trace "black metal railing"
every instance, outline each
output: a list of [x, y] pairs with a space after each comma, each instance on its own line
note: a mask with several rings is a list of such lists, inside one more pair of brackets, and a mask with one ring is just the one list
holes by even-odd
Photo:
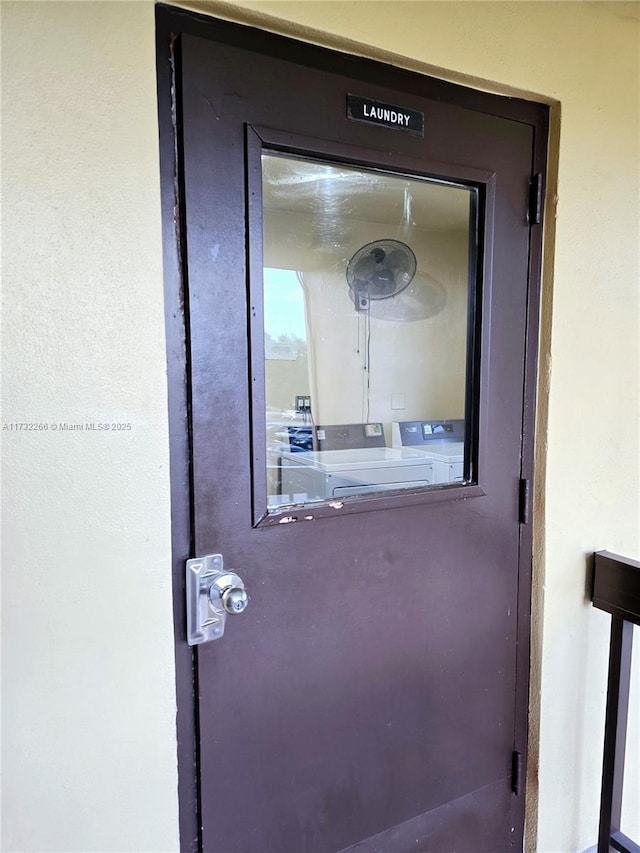
[[621, 853], [640, 853], [640, 846], [620, 830], [631, 669], [633, 627], [640, 624], [640, 562], [604, 551], [595, 553], [592, 602], [594, 606], [612, 615], [605, 727], [599, 832], [597, 853], [608, 853], [612, 849]]

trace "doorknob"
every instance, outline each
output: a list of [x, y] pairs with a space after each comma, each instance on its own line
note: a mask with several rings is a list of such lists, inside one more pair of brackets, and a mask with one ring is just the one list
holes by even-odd
[[223, 636], [227, 615], [238, 615], [246, 609], [249, 599], [244, 583], [236, 572], [223, 570], [223, 558], [221, 554], [213, 554], [188, 560], [186, 566], [187, 627], [187, 640], [189, 645], [197, 645], [217, 639]]
[[226, 588], [221, 597], [224, 609], [228, 613], [232, 615], [236, 615], [244, 611], [248, 603], [249, 597], [245, 589], [237, 587]]
[[214, 610], [218, 610], [221, 605], [226, 613], [233, 615], [243, 612], [247, 605], [249, 598], [241, 578], [234, 572], [219, 573], [213, 578], [208, 590], [209, 601]]

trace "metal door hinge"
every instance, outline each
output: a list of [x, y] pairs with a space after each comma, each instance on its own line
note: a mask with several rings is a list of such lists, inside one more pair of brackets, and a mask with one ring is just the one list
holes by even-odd
[[524, 524], [529, 524], [530, 520], [530, 505], [531, 501], [530, 496], [530, 483], [529, 479], [520, 479], [519, 484], [519, 523]]
[[520, 752], [514, 751], [512, 753], [512, 776], [511, 787], [512, 791], [515, 795], [519, 795], [521, 788], [522, 762], [522, 757]]
[[244, 583], [235, 571], [224, 570], [222, 554], [211, 554], [206, 556], [187, 560], [186, 573], [187, 641], [189, 645], [197, 645], [221, 638], [224, 632], [227, 615], [237, 615], [245, 610], [249, 600]]
[[543, 202], [543, 177], [541, 173], [537, 173], [531, 177], [530, 181], [527, 217], [529, 224], [541, 224]]

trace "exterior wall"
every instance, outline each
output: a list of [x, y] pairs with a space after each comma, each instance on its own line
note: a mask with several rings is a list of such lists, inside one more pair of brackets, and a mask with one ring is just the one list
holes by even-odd
[[[169, 572], [168, 454], [166, 430], [152, 4], [145, 2], [3, 3], [4, 180], [5, 368], [4, 421], [132, 422], [129, 433], [5, 433], [4, 585], [5, 615], [5, 850], [169, 850], [177, 847], [173, 666]], [[497, 91], [530, 93], [555, 105], [541, 350], [532, 693], [532, 755], [529, 785], [529, 848], [544, 853], [572, 853], [595, 842], [603, 725], [608, 618], [590, 608], [585, 590], [587, 555], [602, 547], [638, 558], [639, 479], [638, 148], [638, 7], [636, 3], [513, 2], [281, 2], [262, 0], [198, 8]], [[640, 839], [639, 727], [640, 655], [636, 659], [624, 831]]]
[[37, 432], [3, 432], [3, 625], [4, 629], [3, 752], [3, 851], [168, 851], [177, 849], [176, 753], [167, 432], [153, 6], [145, 3], [3, 2], [3, 133], [4, 422], [40, 422], [48, 424], [131, 423], [131, 431], [52, 430]]

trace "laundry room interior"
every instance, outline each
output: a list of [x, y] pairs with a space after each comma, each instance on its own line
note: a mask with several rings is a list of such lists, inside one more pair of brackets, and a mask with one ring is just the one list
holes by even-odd
[[[278, 491], [273, 479], [282, 464], [277, 455], [282, 449], [319, 450], [312, 440], [311, 431], [324, 425], [362, 425], [364, 447], [368, 437], [389, 448], [400, 443], [397, 424], [413, 423], [458, 422], [457, 438], [463, 441], [468, 389], [469, 318], [475, 297], [477, 213], [476, 189], [415, 176], [406, 176], [265, 152], [262, 159], [265, 374], [269, 492]], [[341, 444], [325, 445], [326, 450], [344, 449]]]

